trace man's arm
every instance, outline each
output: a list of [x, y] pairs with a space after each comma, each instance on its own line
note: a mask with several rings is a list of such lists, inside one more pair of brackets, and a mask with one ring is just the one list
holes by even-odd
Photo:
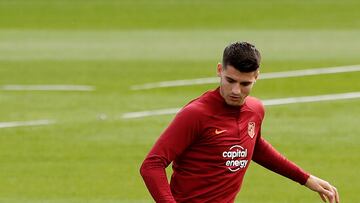
[[149, 191], [153, 198], [156, 202], [171, 203], [176, 203], [172, 195], [166, 174], [165, 168], [169, 165], [168, 164], [167, 162], [162, 160], [162, 158], [154, 156], [149, 155], [144, 161], [140, 169], [140, 172], [145, 183]]
[[270, 170], [288, 178], [302, 185], [305, 184], [310, 175], [295, 164], [287, 159], [274, 148], [273, 146], [260, 136], [259, 135], [256, 142], [254, 152], [252, 159], [253, 160], [260, 165]]
[[178, 156], [194, 141], [200, 129], [200, 112], [193, 106], [187, 106], [179, 112], [165, 131], [164, 131], [151, 150], [144, 161], [140, 169], [140, 172], [149, 191], [156, 202], [175, 202], [174, 198], [171, 192], [170, 186], [167, 179], [165, 168]]
[[287, 159], [282, 155], [273, 147], [265, 140], [259, 135], [254, 151], [253, 160], [257, 163], [266, 168], [279, 174], [295, 181], [305, 186], [314, 191], [318, 192], [323, 201], [326, 202], [326, 196], [330, 203], [339, 202], [339, 196], [336, 188], [325, 181], [321, 179], [311, 175], [303, 170], [295, 164]]

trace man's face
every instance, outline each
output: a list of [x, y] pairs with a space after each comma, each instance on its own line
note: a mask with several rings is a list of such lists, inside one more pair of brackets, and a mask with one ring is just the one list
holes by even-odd
[[235, 106], [240, 106], [244, 104], [245, 98], [249, 95], [254, 84], [258, 76], [259, 72], [258, 70], [252, 72], [246, 73], [238, 71], [234, 67], [229, 65], [224, 69], [220, 63], [219, 63], [217, 67], [217, 74], [220, 78], [220, 92], [222, 96], [228, 105]]

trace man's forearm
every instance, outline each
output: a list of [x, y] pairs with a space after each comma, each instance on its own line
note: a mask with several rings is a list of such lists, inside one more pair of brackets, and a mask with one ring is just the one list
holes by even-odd
[[257, 163], [266, 168], [301, 184], [304, 185], [309, 177], [309, 174], [303, 170], [295, 164], [287, 159], [282, 155], [274, 148], [267, 141], [260, 137], [256, 144], [253, 157], [252, 159]]
[[176, 203], [172, 194], [170, 188], [167, 178], [164, 164], [163, 163], [160, 158], [154, 157], [147, 157], [143, 163], [140, 169], [140, 172], [147, 187], [152, 196], [156, 202], [167, 203]]

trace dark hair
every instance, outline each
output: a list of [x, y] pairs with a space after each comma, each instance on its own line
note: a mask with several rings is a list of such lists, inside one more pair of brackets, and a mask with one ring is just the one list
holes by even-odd
[[235, 42], [230, 44], [224, 49], [223, 56], [223, 60], [222, 62], [224, 70], [228, 64], [229, 65], [230, 65], [241, 72], [252, 72], [258, 69], [260, 65], [261, 56], [259, 51], [255, 48], [255, 46], [247, 42]]

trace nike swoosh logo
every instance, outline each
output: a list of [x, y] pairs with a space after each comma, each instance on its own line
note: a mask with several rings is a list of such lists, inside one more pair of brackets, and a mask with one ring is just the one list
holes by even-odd
[[216, 136], [217, 135], [220, 134], [226, 131], [228, 130], [220, 130], [220, 132], [217, 128], [215, 131]]

